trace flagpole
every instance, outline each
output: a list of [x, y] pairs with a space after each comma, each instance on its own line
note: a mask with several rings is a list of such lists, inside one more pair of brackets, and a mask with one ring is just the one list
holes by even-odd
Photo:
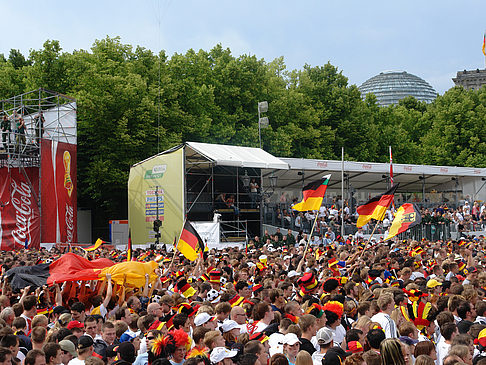
[[344, 196], [344, 145], [342, 148], [342, 155], [341, 174], [342, 181], [341, 188], [341, 198], [342, 202], [341, 207], [341, 239], [344, 239], [344, 201], [345, 203]]
[[[379, 223], [381, 221], [384, 219], [388, 207], [386, 208], [380, 220], [377, 220], [377, 221], [371, 234], [361, 254], [358, 258], [358, 262], [360, 260], [368, 246], [370, 242]], [[353, 275], [356, 268], [357, 267], [355, 267], [352, 272], [350, 277], [351, 279]]]
[[309, 236], [306, 246], [305, 245], [304, 255], [299, 264], [296, 271], [299, 272], [301, 271], [302, 267], [306, 257], [307, 252], [311, 237], [315, 227], [317, 221], [318, 215], [317, 213], [310, 233]]

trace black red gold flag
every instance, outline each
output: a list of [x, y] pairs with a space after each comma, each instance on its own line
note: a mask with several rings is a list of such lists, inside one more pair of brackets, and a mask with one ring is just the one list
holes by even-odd
[[385, 240], [389, 239], [415, 226], [421, 222], [421, 215], [419, 210], [415, 204], [409, 203], [405, 203], [398, 209], [387, 236], [386, 236]]
[[198, 257], [203, 255], [205, 248], [205, 246], [201, 238], [189, 221], [186, 221], [182, 230], [181, 235], [177, 244], [177, 248], [185, 257], [191, 261], [195, 261]]
[[394, 198], [394, 194], [399, 184], [392, 187], [384, 193], [380, 195], [376, 196], [371, 199], [365, 204], [358, 207], [357, 211], [359, 215], [357, 222], [357, 227], [361, 227], [368, 223], [372, 219], [379, 220], [379, 221], [383, 220], [386, 211], [392, 202]]
[[319, 210], [321, 206], [323, 198], [327, 189], [331, 175], [326, 175], [321, 179], [312, 182], [307, 185], [303, 188], [303, 199], [300, 203], [293, 205], [292, 209], [299, 211]]

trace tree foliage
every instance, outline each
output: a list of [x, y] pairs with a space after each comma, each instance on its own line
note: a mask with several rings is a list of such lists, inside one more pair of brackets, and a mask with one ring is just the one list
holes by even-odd
[[363, 99], [355, 85], [350, 85], [343, 73], [330, 63], [320, 66], [305, 65], [301, 70], [287, 70], [282, 56], [269, 62], [256, 56], [244, 55], [237, 57], [219, 44], [209, 51], [192, 50], [169, 57], [163, 51], [158, 54], [144, 48], [123, 44], [119, 38], [106, 38], [95, 41], [90, 50], [78, 50], [71, 53], [63, 52], [58, 41], [46, 41], [40, 50], [32, 50], [27, 58], [17, 50], [11, 50], [9, 57], [0, 56], [0, 97], [5, 98], [41, 87], [76, 97], [78, 104], [78, 168], [79, 206], [92, 208], [95, 218], [95, 230], [106, 228], [106, 220], [127, 217], [127, 179], [131, 164], [185, 141], [259, 146], [257, 102], [268, 100], [270, 126], [262, 131], [263, 148], [276, 156], [327, 159], [338, 159], [344, 146], [346, 159], [366, 161], [388, 161], [388, 146], [392, 146], [396, 162], [486, 167], [486, 137], [485, 124], [486, 90], [467, 91], [461, 88], [453, 88], [430, 104], [421, 103], [411, 97], [403, 99], [397, 106], [378, 107], [375, 96], [369, 95]]

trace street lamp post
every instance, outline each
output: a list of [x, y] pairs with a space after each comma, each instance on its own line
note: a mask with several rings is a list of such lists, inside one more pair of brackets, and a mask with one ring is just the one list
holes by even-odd
[[258, 120], [259, 140], [259, 145], [262, 149], [261, 131], [262, 126], [263, 128], [267, 127], [269, 123], [268, 118], [269, 117], [261, 117], [261, 113], [266, 113], [268, 110], [268, 102], [266, 101], [261, 101], [263, 102], [258, 102]]

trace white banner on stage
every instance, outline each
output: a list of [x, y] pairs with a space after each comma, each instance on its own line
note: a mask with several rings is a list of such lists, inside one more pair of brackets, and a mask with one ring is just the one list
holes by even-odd
[[210, 248], [221, 248], [220, 241], [220, 222], [190, 222], [194, 227], [202, 239], [205, 244]]

